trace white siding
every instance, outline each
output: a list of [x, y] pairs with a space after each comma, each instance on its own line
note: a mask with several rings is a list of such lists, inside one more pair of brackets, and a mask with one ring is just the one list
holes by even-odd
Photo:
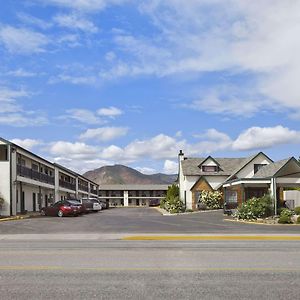
[[250, 178], [254, 176], [254, 164], [270, 164], [271, 162], [265, 155], [261, 154], [260, 154], [253, 160], [241, 170], [237, 173], [237, 177], [240, 178]]
[[205, 178], [210, 185], [213, 189], [219, 188], [219, 186], [229, 177], [227, 176], [205, 176]]
[[1, 210], [0, 211], [0, 215], [3, 216], [9, 216], [10, 214], [10, 162], [8, 161], [0, 161], [0, 171], [1, 169], [0, 176], [0, 193], [1, 197], [3, 197], [5, 202]]

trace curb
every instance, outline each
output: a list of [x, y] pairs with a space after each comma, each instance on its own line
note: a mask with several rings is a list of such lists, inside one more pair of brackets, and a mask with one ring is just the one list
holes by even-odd
[[258, 225], [275, 226], [300, 226], [300, 224], [281, 224], [277, 223], [273, 224], [269, 223], [264, 223], [253, 221], [236, 220], [230, 219], [224, 219], [224, 221], [239, 223], [250, 224], [254, 225]]
[[17, 220], [21, 220], [26, 219], [31, 217], [29, 216], [16, 216], [12, 217], [2, 218], [1, 217], [0, 222], [11, 221]]
[[162, 215], [165, 216], [174, 216], [189, 215], [203, 213], [217, 212], [221, 210], [223, 210], [224, 209], [210, 210], [195, 211], [191, 212], [175, 213], [172, 214], [164, 209], [157, 207], [152, 207], [155, 209]]

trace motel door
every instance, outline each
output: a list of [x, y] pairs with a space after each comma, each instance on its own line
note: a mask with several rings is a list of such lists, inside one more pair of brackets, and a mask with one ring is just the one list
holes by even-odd
[[35, 213], [36, 209], [36, 193], [33, 193], [33, 199], [32, 197], [33, 205], [33, 210]]
[[25, 210], [25, 193], [23, 190], [21, 193], [21, 204], [20, 202], [21, 206], [21, 212], [22, 214]]

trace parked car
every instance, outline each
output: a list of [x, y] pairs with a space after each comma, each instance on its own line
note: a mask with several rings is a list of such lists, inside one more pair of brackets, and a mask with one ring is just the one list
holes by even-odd
[[77, 216], [81, 213], [79, 205], [73, 204], [69, 201], [65, 200], [61, 201], [59, 201], [47, 207], [43, 207], [41, 210], [41, 215], [48, 216], [56, 216], [60, 217], [67, 216]]
[[71, 200], [66, 200], [73, 205], [78, 206], [80, 210], [80, 214], [86, 214], [87, 212], [87, 211], [84, 205], [80, 203], [81, 202], [77, 199], [69, 199]]
[[97, 198], [82, 198], [81, 200], [84, 205], [86, 203], [88, 205], [88, 209], [91, 211], [97, 212], [103, 209], [102, 208], [102, 207]]
[[108, 207], [106, 200], [99, 200], [101, 199], [98, 200], [100, 204], [102, 207], [102, 209], [107, 209]]

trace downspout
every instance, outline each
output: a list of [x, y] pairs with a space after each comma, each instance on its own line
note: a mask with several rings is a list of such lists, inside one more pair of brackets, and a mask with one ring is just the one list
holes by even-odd
[[274, 200], [274, 215], [277, 215], [277, 193], [276, 182], [276, 178], [274, 177], [271, 178], [272, 188], [272, 192]]
[[13, 198], [12, 187], [13, 189], [12, 184], [13, 186], [12, 177], [12, 147], [10, 144], [9, 149], [9, 157], [10, 163], [9, 161], [10, 165], [10, 215], [11, 217], [13, 213], [12, 204], [13, 206], [12, 196]]

